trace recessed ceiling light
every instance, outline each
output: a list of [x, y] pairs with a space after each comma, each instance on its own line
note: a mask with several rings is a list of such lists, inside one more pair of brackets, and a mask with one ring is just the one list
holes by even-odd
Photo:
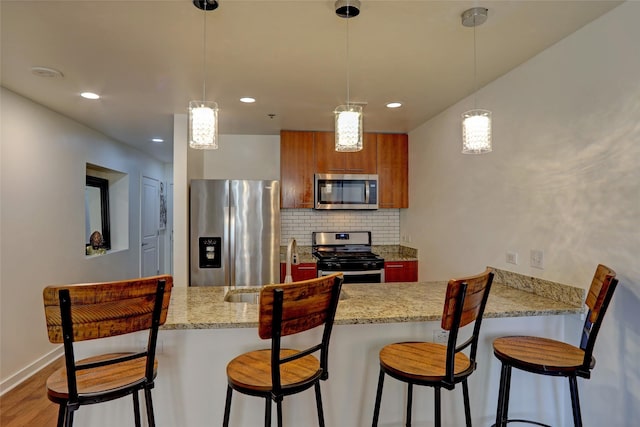
[[81, 95], [82, 97], [87, 99], [96, 100], [100, 98], [100, 96], [99, 95], [92, 92], [85, 92], [81, 93]]
[[240, 101], [244, 103], [254, 103], [256, 101], [255, 98], [249, 97], [242, 97], [244, 98], [240, 98]]
[[402, 106], [403, 105], [399, 102], [391, 102], [386, 104], [386, 107], [391, 108], [398, 108]]
[[160, 138], [152, 138], [151, 141], [155, 143], [163, 143], [164, 141], [164, 139]]
[[51, 78], [56, 77], [63, 77], [63, 73], [60, 71], [52, 68], [39, 66], [34, 66], [30, 68], [32, 73], [33, 74], [39, 77]]

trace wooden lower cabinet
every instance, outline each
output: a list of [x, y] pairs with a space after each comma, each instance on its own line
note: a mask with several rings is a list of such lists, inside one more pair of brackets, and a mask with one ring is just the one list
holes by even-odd
[[[311, 279], [316, 278], [317, 272], [316, 263], [299, 263], [301, 264], [291, 266], [292, 273], [292, 277], [293, 281], [299, 281]], [[281, 282], [283, 283], [285, 279], [286, 275], [286, 264], [281, 262]]]
[[389, 261], [385, 263], [385, 282], [418, 282], [418, 261]]

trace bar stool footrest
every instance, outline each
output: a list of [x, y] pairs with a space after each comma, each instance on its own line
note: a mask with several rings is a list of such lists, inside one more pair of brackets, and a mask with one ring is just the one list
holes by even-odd
[[[543, 427], [552, 427], [552, 426], [538, 422], [529, 420], [519, 419], [509, 419], [502, 422], [506, 424], [515, 422], [535, 425]], [[490, 427], [496, 427], [496, 424], [494, 424]]]

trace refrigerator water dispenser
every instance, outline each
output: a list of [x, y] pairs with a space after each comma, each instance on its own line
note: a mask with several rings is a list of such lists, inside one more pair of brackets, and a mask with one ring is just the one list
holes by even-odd
[[222, 256], [221, 245], [221, 237], [199, 237], [199, 268], [221, 268], [221, 260]]

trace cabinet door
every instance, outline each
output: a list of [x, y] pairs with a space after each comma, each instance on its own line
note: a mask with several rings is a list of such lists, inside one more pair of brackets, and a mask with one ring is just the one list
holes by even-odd
[[293, 266], [292, 271], [292, 276], [295, 281], [299, 281], [313, 279], [317, 277], [317, 269], [315, 263], [301, 263], [301, 264]]
[[[300, 265], [291, 265], [292, 273], [292, 277], [293, 281], [299, 281], [312, 279], [317, 277], [317, 269], [315, 263], [301, 263]], [[286, 263], [281, 263], [281, 282], [283, 283], [286, 277]]]
[[376, 134], [370, 133], [364, 133], [363, 138], [363, 150], [356, 152], [348, 152], [342, 153], [345, 157], [345, 165], [346, 173], [371, 174], [377, 173], [377, 141]]
[[418, 280], [417, 267], [417, 261], [390, 261], [385, 263], [385, 282], [415, 282]]
[[316, 132], [314, 145], [316, 162], [316, 173], [339, 173], [343, 174], [347, 173], [358, 174], [375, 174], [377, 167], [377, 140], [374, 134], [364, 134], [363, 146], [363, 150], [356, 152], [339, 152], [335, 151], [335, 134], [332, 132]]
[[314, 163], [314, 132], [281, 131], [280, 152], [281, 184], [281, 208], [313, 208]]
[[408, 134], [377, 134], [377, 171], [379, 178], [379, 190], [378, 200], [380, 208], [408, 208]]

